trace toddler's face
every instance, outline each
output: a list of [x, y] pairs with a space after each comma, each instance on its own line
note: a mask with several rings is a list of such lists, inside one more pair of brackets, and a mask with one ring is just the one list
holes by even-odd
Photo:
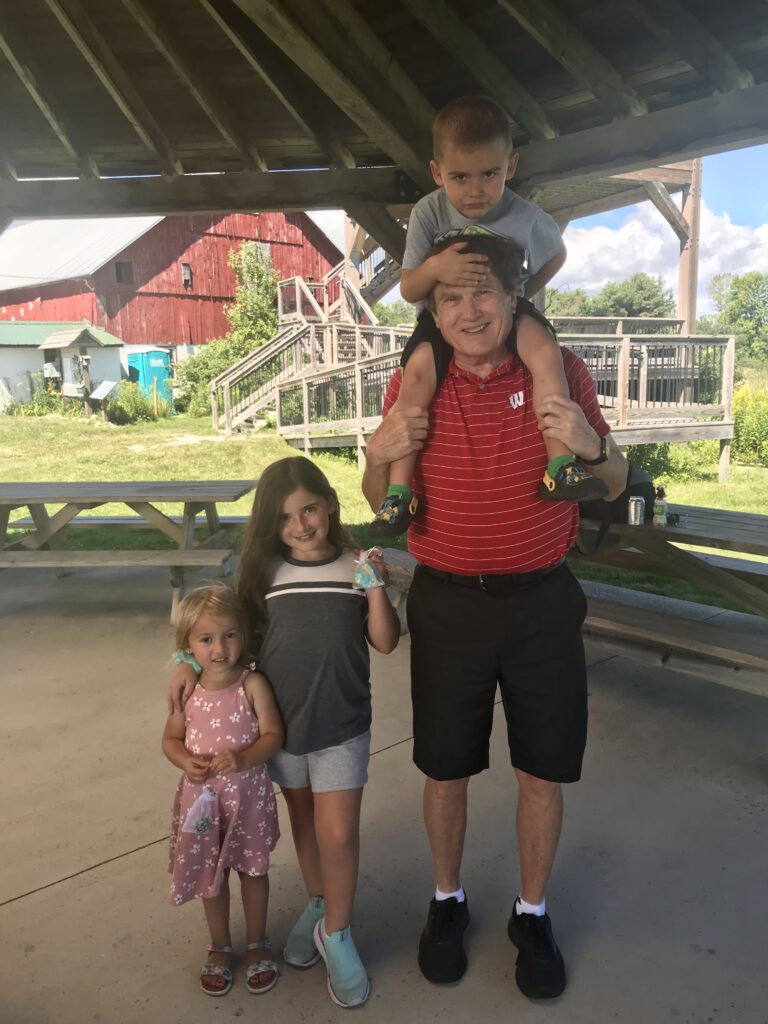
[[318, 561], [331, 556], [333, 549], [328, 540], [329, 516], [336, 511], [336, 503], [310, 492], [303, 488], [298, 488], [284, 502], [280, 519], [280, 538], [289, 550], [291, 557], [299, 561]]
[[215, 617], [204, 611], [197, 619], [190, 632], [186, 648], [195, 658], [205, 672], [215, 675], [225, 675], [238, 665], [243, 646], [243, 640], [236, 620], [230, 616]]
[[439, 161], [431, 161], [430, 168], [436, 184], [444, 188], [449, 201], [456, 210], [468, 219], [477, 220], [492, 210], [502, 197], [506, 181], [513, 177], [517, 164], [518, 154], [508, 152], [505, 144], [499, 139], [473, 149], [464, 149], [446, 142], [443, 146]]

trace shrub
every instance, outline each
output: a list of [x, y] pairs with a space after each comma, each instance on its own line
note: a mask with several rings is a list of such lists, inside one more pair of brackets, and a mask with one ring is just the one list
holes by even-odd
[[53, 414], [76, 417], [84, 415], [84, 405], [80, 400], [63, 398], [55, 385], [43, 377], [42, 373], [31, 373], [30, 378], [32, 396], [30, 402], [15, 403], [6, 410], [12, 415], [25, 417], [42, 416]]
[[[155, 420], [153, 399], [144, 395], [137, 382], [123, 381], [115, 392], [106, 400], [105, 405], [108, 418], [113, 424], [122, 425], [140, 422], [147, 422]], [[158, 418], [163, 418], [171, 415], [172, 411], [168, 402], [158, 399]]]
[[695, 440], [683, 443], [664, 443], [627, 446], [626, 457], [630, 463], [646, 470], [656, 484], [667, 484], [671, 481], [684, 482], [709, 478], [716, 469], [719, 455], [719, 442], [707, 440]]
[[740, 389], [734, 394], [733, 408], [735, 427], [733, 450], [734, 458], [741, 462], [768, 466], [768, 390], [751, 390], [745, 387]]
[[176, 407], [179, 411], [189, 411], [192, 415], [203, 416], [210, 414], [210, 381], [254, 349], [253, 342], [246, 339], [220, 339], [211, 342], [194, 355], [182, 361], [176, 366], [175, 375], [174, 399]]

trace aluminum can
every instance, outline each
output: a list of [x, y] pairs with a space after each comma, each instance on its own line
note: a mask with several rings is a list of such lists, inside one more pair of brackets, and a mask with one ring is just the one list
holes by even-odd
[[631, 496], [628, 501], [628, 525], [643, 525], [645, 518], [645, 502], [643, 497], [639, 496]]

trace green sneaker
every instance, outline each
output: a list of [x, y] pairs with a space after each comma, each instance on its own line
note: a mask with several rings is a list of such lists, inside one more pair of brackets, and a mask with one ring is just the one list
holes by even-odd
[[307, 905], [292, 929], [288, 936], [283, 953], [283, 957], [286, 963], [300, 969], [308, 969], [320, 961], [320, 954], [315, 944], [313, 933], [316, 924], [323, 917], [325, 909], [323, 896], [311, 897]]
[[603, 481], [589, 473], [576, 460], [560, 466], [553, 478], [546, 470], [538, 490], [539, 497], [544, 500], [560, 500], [577, 502], [594, 500], [606, 497], [608, 493], [608, 487]]
[[328, 935], [325, 931], [323, 917], [316, 925], [314, 931], [314, 939], [316, 946], [326, 965], [328, 991], [334, 1003], [343, 1008], [349, 1008], [359, 1006], [365, 1003], [370, 993], [370, 982], [355, 946], [349, 927]]

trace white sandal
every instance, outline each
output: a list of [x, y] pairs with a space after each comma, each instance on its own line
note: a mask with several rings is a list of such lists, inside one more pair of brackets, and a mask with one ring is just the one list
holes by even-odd
[[[246, 972], [246, 982], [249, 993], [257, 995], [263, 994], [271, 990], [277, 983], [279, 976], [279, 970], [277, 964], [271, 959], [264, 958], [249, 963]], [[250, 943], [246, 946], [246, 950], [263, 949], [272, 950], [271, 940], [266, 936], [263, 940]], [[257, 987], [251, 984], [252, 980], [263, 974], [272, 974], [271, 978], [268, 982]]]
[[[200, 988], [208, 995], [214, 997], [224, 996], [231, 990], [233, 983], [233, 974], [230, 968], [219, 964], [214, 964], [209, 960], [202, 968], [200, 974]], [[219, 945], [211, 943], [207, 948], [208, 953], [223, 953], [232, 956], [234, 952], [231, 945]], [[205, 983], [207, 977], [222, 977], [227, 984], [219, 988], [208, 987]]]

